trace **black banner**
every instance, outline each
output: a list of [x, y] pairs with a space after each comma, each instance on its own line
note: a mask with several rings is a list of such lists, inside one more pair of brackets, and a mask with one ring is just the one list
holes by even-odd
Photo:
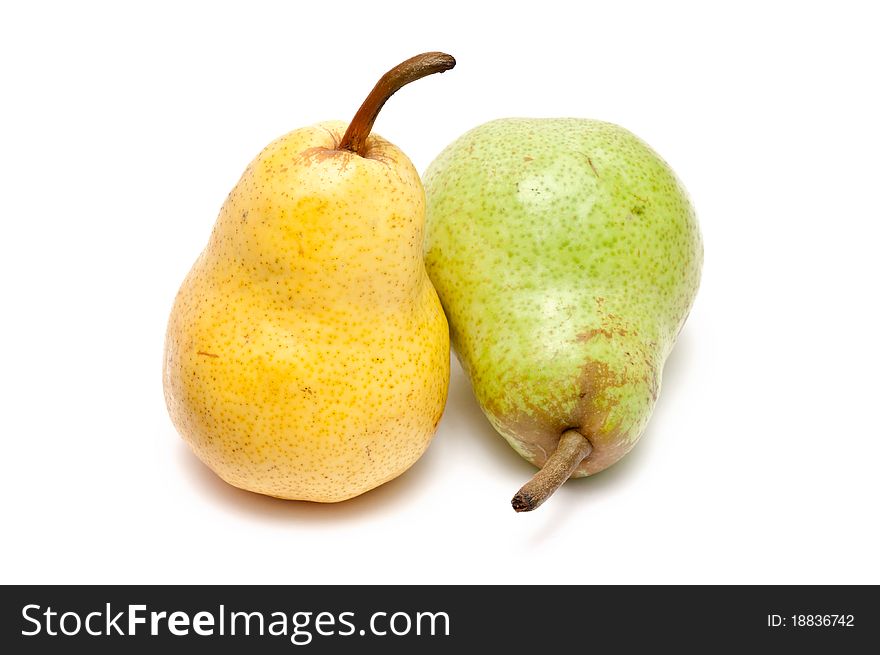
[[448, 653], [454, 647], [487, 645], [494, 651], [543, 653], [571, 648], [593, 653], [598, 646], [626, 653], [646, 646], [714, 652], [739, 647], [796, 648], [803, 652], [860, 652], [879, 638], [880, 605], [874, 587], [812, 586], [775, 587], [641, 586], [374, 587], [366, 586], [211, 586], [189, 587], [143, 586], [7, 586], [2, 589], [2, 651], [8, 653], [105, 653], [136, 652], [189, 653], [228, 648], [250, 653], [333, 653], [365, 650], [387, 653]]

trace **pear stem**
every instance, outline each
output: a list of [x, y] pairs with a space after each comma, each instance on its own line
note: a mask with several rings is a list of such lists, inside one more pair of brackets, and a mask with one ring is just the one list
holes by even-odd
[[517, 512], [533, 511], [544, 502], [567, 480], [582, 461], [591, 454], [593, 447], [590, 441], [577, 430], [569, 429], [562, 434], [556, 449], [546, 461], [542, 469], [537, 472], [528, 483], [521, 488], [513, 498], [511, 502], [513, 509]]
[[454, 67], [456, 62], [452, 56], [441, 52], [428, 52], [413, 57], [399, 64], [384, 74], [364, 101], [352, 119], [338, 147], [339, 150], [348, 150], [365, 157], [367, 139], [378, 115], [387, 100], [402, 87], [423, 77], [436, 73], [441, 73]]

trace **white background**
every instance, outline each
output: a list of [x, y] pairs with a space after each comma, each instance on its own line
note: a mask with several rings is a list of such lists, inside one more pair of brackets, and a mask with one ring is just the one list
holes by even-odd
[[[0, 17], [0, 186], [2, 310], [2, 530], [1, 582], [506, 583], [880, 583], [877, 281], [880, 160], [877, 19], [864, 3], [738, 3], [723, 11], [709, 3], [553, 2], [339, 3], [329, 1], [292, 3], [130, 3], [5, 4]], [[486, 424], [456, 363], [444, 420], [428, 453], [404, 476], [358, 499], [334, 506], [279, 501], [232, 489], [213, 476], [178, 438], [165, 410], [160, 379], [164, 329], [175, 291], [207, 238], [221, 203], [251, 158], [269, 141], [298, 126], [351, 115], [381, 73], [407, 56], [436, 48], [457, 56], [456, 70], [415, 83], [389, 101], [375, 128], [407, 152], [421, 172], [448, 142], [484, 120], [510, 115], [595, 117], [623, 124], [658, 149], [685, 182], [698, 210], [705, 241], [704, 279], [693, 313], [667, 366], [660, 402], [642, 442], [622, 463], [592, 479], [569, 483], [536, 513], [516, 516], [508, 499], [533, 472]]]

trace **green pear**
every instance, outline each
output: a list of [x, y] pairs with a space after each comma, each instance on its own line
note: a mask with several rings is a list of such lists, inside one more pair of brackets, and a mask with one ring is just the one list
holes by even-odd
[[492, 121], [469, 131], [445, 149], [427, 169], [424, 180], [427, 195], [426, 266], [449, 320], [453, 346], [487, 419], [521, 456], [541, 469], [511, 501], [516, 511], [534, 510], [568, 478], [592, 475], [612, 465], [633, 448], [645, 429], [659, 393], [663, 367], [694, 300], [699, 283], [703, 249], [695, 214], [685, 189], [666, 162], [639, 138], [618, 125], [586, 119], [510, 119]]

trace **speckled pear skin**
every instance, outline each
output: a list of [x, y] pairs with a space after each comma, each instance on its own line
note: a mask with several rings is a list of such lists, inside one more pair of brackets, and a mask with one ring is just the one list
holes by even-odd
[[690, 309], [698, 287], [703, 254], [696, 218], [685, 189], [666, 163], [639, 138], [617, 125], [584, 119], [501, 119], [479, 126], [448, 146], [429, 167], [424, 177], [427, 195], [426, 264], [450, 323], [453, 345], [483, 410], [495, 429], [526, 459], [540, 468], [566, 429], [575, 427], [592, 442], [593, 452], [575, 469], [574, 478], [593, 474], [615, 463], [633, 447], [645, 429], [659, 392], [663, 366]]
[[224, 203], [209, 242], [185, 280], [175, 300], [167, 330], [164, 369], [165, 396], [171, 419], [197, 456], [227, 482], [244, 489], [281, 498], [334, 502], [357, 496], [401, 474], [420, 457], [435, 432], [445, 404], [449, 375], [448, 325], [423, 264], [424, 191], [416, 170], [400, 149], [372, 134], [364, 157], [336, 149], [347, 124], [329, 122], [291, 132], [267, 146], [249, 166]]

